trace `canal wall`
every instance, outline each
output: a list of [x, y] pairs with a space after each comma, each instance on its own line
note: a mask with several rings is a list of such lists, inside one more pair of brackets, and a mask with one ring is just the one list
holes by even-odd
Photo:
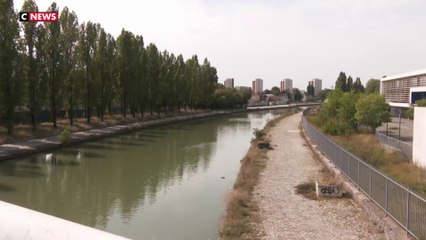
[[60, 135], [43, 138], [26, 140], [19, 142], [0, 145], [0, 160], [7, 160], [32, 154], [56, 149], [102, 138], [116, 135], [147, 128], [182, 122], [199, 120], [209, 118], [216, 117], [245, 112], [248, 110], [242, 109], [243, 110], [225, 111], [216, 111], [200, 113], [195, 114], [169, 117], [146, 121], [141, 121], [124, 125], [117, 125], [103, 128], [71, 133], [69, 140], [65, 143], [61, 142]]
[[187, 115], [168, 117], [154, 120], [142, 121], [124, 125], [118, 125], [97, 129], [93, 129], [86, 131], [75, 132], [71, 134], [69, 139], [66, 143], [62, 143], [59, 136], [55, 136], [37, 139], [26, 140], [19, 142], [0, 145], [0, 161], [26, 156], [32, 154], [56, 149], [102, 138], [147, 128], [160, 126], [175, 123], [200, 120], [209, 118], [218, 117], [234, 114], [248, 112], [280, 109], [301, 107], [305, 106], [318, 105], [318, 103], [305, 103], [301, 104], [281, 105], [253, 107], [245, 109], [221, 111], [214, 111]]

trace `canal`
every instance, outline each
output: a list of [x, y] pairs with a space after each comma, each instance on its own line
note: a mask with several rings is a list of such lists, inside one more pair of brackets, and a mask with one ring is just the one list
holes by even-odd
[[17, 160], [0, 162], [0, 200], [15, 204], [133, 239], [185, 240], [216, 239], [218, 224], [225, 211], [225, 195], [232, 187], [240, 167], [240, 161], [248, 150], [253, 133], [253, 128], [263, 128], [267, 121], [272, 119], [285, 110], [278, 110], [239, 114], [231, 116], [163, 126], [89, 142], [47, 153], [37, 154]]

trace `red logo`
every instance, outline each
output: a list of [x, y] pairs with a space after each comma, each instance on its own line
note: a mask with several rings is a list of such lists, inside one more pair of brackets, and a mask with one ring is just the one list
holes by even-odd
[[19, 20], [25, 22], [27, 21], [32, 22], [54, 22], [58, 21], [58, 12], [20, 12], [19, 15]]

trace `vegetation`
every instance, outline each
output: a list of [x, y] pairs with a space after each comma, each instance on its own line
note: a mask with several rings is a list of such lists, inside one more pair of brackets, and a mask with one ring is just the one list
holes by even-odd
[[413, 190], [423, 196], [426, 196], [426, 177], [425, 170], [409, 162], [407, 158], [397, 151], [386, 150], [374, 134], [362, 133], [351, 134], [353, 135], [339, 136], [333, 136], [332, 139], [349, 151], [372, 165], [387, 175], [400, 182], [408, 186]]
[[64, 128], [61, 133], [60, 136], [60, 141], [63, 143], [67, 143], [69, 140], [71, 136], [70, 132], [68, 128]]
[[229, 196], [227, 206], [226, 215], [222, 220], [221, 228], [219, 234], [220, 239], [258, 239], [257, 232], [253, 225], [260, 222], [260, 218], [257, 214], [258, 207], [256, 202], [252, 199], [254, 188], [258, 182], [260, 173], [266, 165], [266, 150], [262, 150], [256, 147], [259, 142], [268, 141], [267, 134], [275, 124], [284, 118], [293, 114], [300, 110], [295, 110], [284, 113], [279, 117], [269, 121], [263, 130], [254, 129], [254, 134], [256, 138], [252, 140], [251, 147], [244, 158], [232, 192]]
[[360, 93], [364, 92], [364, 87], [361, 82], [360, 78], [356, 78], [356, 80], [357, 81], [353, 82], [352, 76], [346, 77], [346, 74], [344, 72], [340, 72], [339, 75], [338, 79], [336, 80], [336, 84], [335, 89], [344, 92], [349, 92]]
[[250, 88], [246, 89], [242, 89], [238, 90], [234, 88], [226, 88], [221, 84], [219, 84], [214, 93], [213, 100], [213, 107], [218, 108], [228, 108], [241, 107], [247, 105], [247, 103], [251, 96], [251, 90]]
[[[124, 117], [139, 114], [143, 116], [144, 112], [160, 114], [190, 108], [232, 107], [244, 104], [247, 98], [247, 92], [232, 92], [230, 100], [225, 90], [217, 91], [217, 71], [208, 60], [199, 61], [197, 55], [185, 60], [183, 56], [159, 50], [156, 45], [152, 43], [145, 45], [143, 37], [132, 33], [123, 29], [121, 33], [116, 39], [105, 31], [100, 24], [89, 22], [79, 23], [76, 13], [64, 7], [60, 13], [59, 21], [42, 23], [30, 22], [19, 23], [13, 5], [13, 0], [5, 0], [0, 2], [0, 65], [0, 118], [6, 127], [10, 136], [17, 121], [15, 117], [16, 111], [29, 113], [33, 130], [37, 129], [37, 117], [41, 110], [50, 110], [53, 128], [57, 128], [57, 119], [66, 113], [70, 125], [74, 125], [75, 111], [84, 109], [84, 115], [88, 124], [94, 115], [103, 121], [105, 114], [112, 114], [114, 109], [119, 109]], [[34, 0], [26, 0], [22, 7], [22, 11], [34, 12], [39, 10]], [[58, 11], [57, 3], [52, 3], [47, 11]]]
[[311, 181], [307, 182], [303, 182], [295, 186], [296, 194], [300, 194], [307, 198], [312, 200], [316, 200], [317, 199], [315, 182]]
[[365, 93], [369, 94], [374, 93], [380, 93], [380, 80], [378, 79], [370, 79], [367, 83], [365, 89]]
[[385, 101], [384, 97], [380, 95], [376, 94], [370, 94], [368, 95], [364, 95], [360, 97], [356, 104], [356, 109], [355, 118], [359, 124], [365, 126], [369, 128], [374, 132], [377, 127], [381, 126], [383, 122], [390, 122], [390, 112], [389, 105]]
[[340, 72], [339, 76], [336, 82], [336, 89], [327, 93], [326, 101], [322, 104], [321, 111], [315, 121], [316, 124], [325, 132], [334, 135], [345, 135], [350, 134], [362, 129], [367, 129], [372, 131], [372, 132], [384, 122], [390, 121], [390, 116], [389, 107], [382, 96], [378, 94], [370, 94], [362, 93], [364, 87], [363, 86], [358, 77], [354, 84], [351, 77], [347, 78], [345, 72]]
[[313, 98], [315, 94], [315, 89], [314, 87], [310, 82], [307, 87], [307, 95], [312, 98]]
[[[414, 119], [414, 107], [411, 107], [406, 111], [405, 116], [410, 119]], [[426, 107], [426, 99], [420, 99], [422, 100], [417, 100], [415, 103], [416, 106], [421, 107]]]

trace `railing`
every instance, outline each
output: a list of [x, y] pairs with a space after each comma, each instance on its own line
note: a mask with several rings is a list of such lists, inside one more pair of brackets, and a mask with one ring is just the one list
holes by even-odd
[[419, 239], [426, 239], [426, 200], [413, 192], [408, 188], [388, 177], [373, 167], [344, 149], [338, 145], [313, 126], [303, 116], [303, 127], [311, 140], [327, 158], [333, 162], [342, 172], [345, 175], [377, 204], [381, 208], [410, 234]]
[[411, 161], [412, 161], [412, 156], [413, 146], [410, 144], [406, 142], [401, 141], [397, 139], [386, 135], [376, 130], [376, 135], [379, 139], [381, 143], [389, 146], [400, 151]]

